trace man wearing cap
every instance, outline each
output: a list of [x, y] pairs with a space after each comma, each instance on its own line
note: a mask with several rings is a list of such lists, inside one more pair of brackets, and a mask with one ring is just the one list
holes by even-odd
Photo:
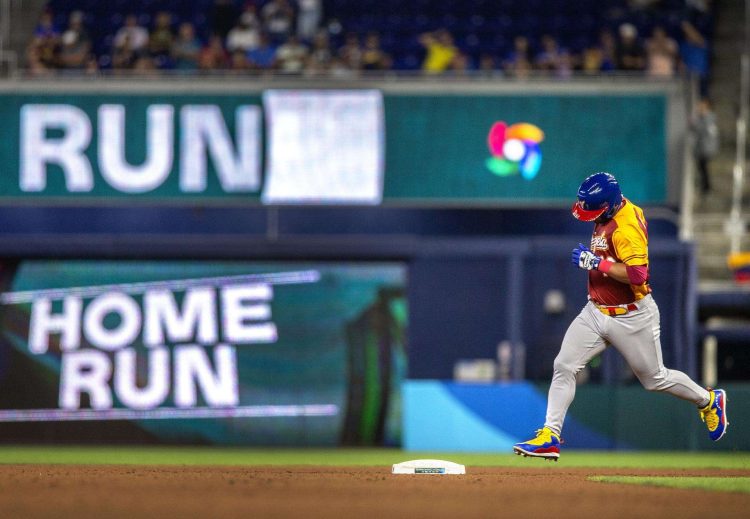
[[554, 372], [549, 391], [545, 424], [533, 439], [513, 445], [514, 452], [520, 455], [558, 460], [560, 450], [560, 435], [567, 410], [573, 400], [576, 387], [575, 375], [609, 345], [614, 346], [624, 357], [644, 387], [652, 391], [662, 391], [698, 405], [699, 415], [707, 425], [711, 440], [718, 441], [727, 430], [726, 395], [724, 390], [704, 389], [682, 372], [665, 368], [661, 355], [659, 310], [651, 294], [649, 283], [648, 238], [647, 224], [642, 210], [622, 195], [618, 182], [612, 174], [601, 172], [587, 177], [580, 187], [572, 211], [574, 218], [595, 224], [590, 247], [580, 244], [572, 251], [571, 260], [576, 267], [588, 271], [588, 302], [567, 330], [559, 353], [554, 362]]

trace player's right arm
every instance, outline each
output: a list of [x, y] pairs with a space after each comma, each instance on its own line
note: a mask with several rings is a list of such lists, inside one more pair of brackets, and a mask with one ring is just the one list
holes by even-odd
[[647, 264], [639, 265], [629, 265], [625, 263], [610, 261], [596, 255], [583, 244], [579, 244], [572, 252], [571, 259], [572, 263], [582, 269], [587, 270], [597, 270], [603, 272], [616, 281], [626, 284], [640, 285], [646, 282], [648, 278], [648, 268]]

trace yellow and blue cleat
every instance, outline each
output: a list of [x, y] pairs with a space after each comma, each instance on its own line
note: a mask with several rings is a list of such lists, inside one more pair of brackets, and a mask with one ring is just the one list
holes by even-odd
[[544, 458], [550, 460], [558, 460], [560, 453], [560, 446], [561, 442], [558, 434], [554, 433], [551, 429], [545, 427], [536, 431], [536, 438], [524, 442], [518, 443], [513, 446], [513, 451], [519, 455]]
[[727, 399], [725, 390], [719, 389], [713, 390], [709, 388], [710, 398], [709, 403], [704, 407], [699, 409], [700, 418], [705, 422], [708, 429], [711, 440], [718, 441], [725, 434], [729, 424], [726, 411], [727, 405]]

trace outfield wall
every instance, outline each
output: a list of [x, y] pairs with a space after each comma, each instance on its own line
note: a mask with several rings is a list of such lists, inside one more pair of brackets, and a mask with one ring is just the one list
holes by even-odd
[[[119, 441], [271, 445], [401, 444], [402, 382], [407, 379], [449, 378], [461, 359], [496, 359], [501, 342], [526, 360], [506, 375], [546, 380], [567, 325], [585, 301], [585, 274], [567, 263], [571, 238], [383, 239], [346, 246], [347, 256], [331, 257], [330, 249], [344, 244], [336, 240], [284, 240], [271, 245], [239, 240], [232, 262], [207, 252], [189, 262], [155, 246], [152, 259], [5, 260], [0, 311], [0, 406], [0, 438], [16, 441]], [[692, 248], [666, 239], [651, 249], [656, 298], [662, 302], [664, 359], [669, 366], [695, 372], [695, 357], [690, 312], [693, 298], [689, 278]], [[607, 353], [590, 374], [593, 380], [624, 384], [634, 380], [618, 356]], [[563, 299], [561, 311], [549, 312], [543, 303], [550, 289], [559, 291]], [[497, 401], [497, 416], [506, 416]]]
[[[565, 449], [670, 450], [738, 451], [750, 449], [750, 435], [747, 425], [750, 421], [750, 384], [722, 384], [729, 396], [728, 413], [730, 424], [727, 435], [718, 442], [712, 442], [693, 405], [665, 394], [649, 393], [638, 385], [614, 385], [584, 384], [577, 387], [575, 399], [567, 415], [562, 435]], [[467, 384], [424, 380], [406, 382], [404, 389], [404, 448], [416, 451], [471, 451], [476, 452], [511, 451], [513, 444], [531, 438], [535, 430], [543, 425], [546, 410], [547, 384], [533, 384], [526, 382], [494, 384]]]

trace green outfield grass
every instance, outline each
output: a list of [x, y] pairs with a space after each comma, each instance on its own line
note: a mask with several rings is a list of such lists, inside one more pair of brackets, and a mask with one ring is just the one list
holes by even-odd
[[646, 477], [640, 476], [593, 476], [588, 478], [588, 480], [609, 483], [620, 483], [653, 486], [662, 486], [674, 488], [693, 489], [698, 489], [712, 491], [718, 491], [750, 493], [750, 477], [660, 477], [650, 476]]
[[263, 449], [196, 447], [138, 447], [122, 446], [100, 447], [42, 446], [0, 446], [0, 463], [7, 464], [25, 463], [84, 464], [222, 465], [316, 465], [339, 466], [389, 466], [394, 463], [411, 459], [433, 458], [449, 460], [470, 466], [528, 467], [546, 469], [561, 467], [685, 469], [715, 468], [720, 469], [750, 469], [750, 452], [691, 453], [687, 452], [592, 452], [570, 451], [563, 454], [559, 462], [554, 463], [502, 453], [483, 454], [439, 452], [409, 452], [393, 449]]

